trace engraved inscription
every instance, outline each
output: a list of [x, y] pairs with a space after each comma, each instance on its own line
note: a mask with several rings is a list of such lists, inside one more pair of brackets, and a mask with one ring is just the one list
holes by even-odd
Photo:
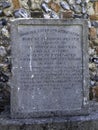
[[37, 118], [49, 117], [53, 117], [81, 115], [86, 115], [88, 112], [87, 106], [87, 102], [85, 103], [84, 99], [87, 99], [88, 74], [88, 70], [87, 61], [88, 63], [87, 52], [87, 22], [84, 20], [56, 20], [52, 19], [48, 20], [44, 19], [21, 19], [12, 21], [11, 28], [12, 59], [12, 63], [11, 96], [11, 118], [32, 118], [39, 117]]
[[[80, 26], [48, 26], [30, 26], [19, 25], [18, 28], [19, 38], [20, 44], [19, 42], [19, 47], [20, 51], [19, 52], [18, 63], [18, 67], [17, 71], [18, 75], [18, 82], [19, 86], [18, 91], [17, 89], [20, 98], [18, 104], [20, 104], [18, 109], [24, 112], [32, 112], [33, 110], [46, 111], [50, 111], [61, 110], [65, 109], [65, 105], [66, 106], [66, 110], [72, 110], [77, 109], [75, 108], [81, 109], [82, 105], [82, 98], [83, 74], [82, 53], [82, 27]], [[74, 96], [68, 96], [72, 94], [73, 92]], [[73, 100], [73, 102], [69, 103]], [[27, 107], [30, 106], [32, 107]]]

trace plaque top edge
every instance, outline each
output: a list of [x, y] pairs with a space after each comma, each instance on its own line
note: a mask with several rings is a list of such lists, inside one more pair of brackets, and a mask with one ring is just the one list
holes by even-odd
[[14, 20], [16, 19], [11, 20], [10, 22], [15, 25], [15, 24], [19, 25], [20, 24], [26, 24], [27, 25], [32, 24], [36, 24], [34, 25], [39, 24], [48, 24], [46, 25], [53, 24], [53, 25], [57, 24], [60, 25], [58, 24], [62, 25], [64, 24], [67, 25], [71, 24], [75, 25], [73, 24], [82, 25], [88, 25], [88, 21], [85, 19], [80, 19], [82, 20], [78, 19], [51, 19], [37, 18], [32, 19], [34, 18], [25, 18], [27, 19], [23, 18], [17, 18], [19, 19]]

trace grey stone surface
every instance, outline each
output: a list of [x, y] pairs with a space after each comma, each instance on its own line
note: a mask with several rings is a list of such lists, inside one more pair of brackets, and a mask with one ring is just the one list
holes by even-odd
[[41, 118], [25, 119], [13, 119], [0, 117], [0, 130], [98, 130], [98, 113], [93, 113], [88, 116], [78, 116], [70, 117], [54, 118]]
[[72, 115], [88, 114], [87, 108], [88, 104], [88, 70], [87, 63], [88, 65], [87, 46], [87, 21], [83, 20], [55, 20], [49, 19], [51, 20], [39, 19], [22, 19], [18, 20], [12, 21], [11, 26], [11, 31], [12, 53], [12, 72], [13, 74], [11, 82], [12, 82], [11, 95], [11, 114], [12, 118], [23, 118], [42, 117]]

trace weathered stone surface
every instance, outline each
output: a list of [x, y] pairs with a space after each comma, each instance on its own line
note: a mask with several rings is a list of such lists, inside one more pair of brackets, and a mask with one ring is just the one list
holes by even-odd
[[[13, 1], [15, 2], [16, 0], [0, 0], [0, 14], [2, 20], [2, 17], [6, 18], [9, 22], [9, 19], [13, 19], [14, 17], [13, 13], [13, 9], [17, 8], [18, 9], [19, 9], [21, 5], [24, 8], [28, 9], [29, 12], [31, 12], [31, 17], [36, 17], [38, 18], [42, 16], [42, 15], [39, 14], [40, 11], [39, 10], [38, 8], [42, 9], [41, 8], [41, 4], [40, 2], [42, 1], [43, 3], [43, 1], [48, 4], [51, 0], [39, 0], [35, 1], [37, 0], [32, 0], [34, 2], [30, 3], [31, 0], [17, 0], [18, 1], [20, 1], [20, 3], [19, 7], [9, 8], [10, 7], [9, 6], [5, 6], [4, 8], [4, 3], [2, 7], [2, 2], [7, 1], [9, 1], [11, 3], [11, 7], [13, 5], [12, 2]], [[96, 7], [97, 7], [95, 3], [95, 2], [98, 3], [98, 0], [53, 0], [53, 2], [55, 2], [60, 5], [60, 2], [63, 1], [67, 1], [69, 4], [70, 9], [73, 10], [74, 13], [75, 11], [73, 8], [73, 4], [76, 4], [81, 5], [79, 4], [83, 5], [80, 3], [86, 2], [87, 4], [87, 8], [85, 8], [89, 10], [86, 12], [90, 15], [97, 14], [97, 12], [98, 12]], [[96, 37], [95, 42], [90, 41], [89, 45], [91, 48], [89, 50], [90, 57], [98, 57], [98, 40]], [[51, 17], [50, 12], [49, 13], [45, 13], [44, 11], [44, 18], [48, 18], [52, 17], [54, 18], [58, 16], [61, 11], [64, 11], [61, 7], [57, 15], [54, 15], [54, 12], [53, 12]], [[7, 60], [3, 58], [2, 61], [0, 57], [0, 59], [0, 70], [4, 71], [5, 72], [7, 71], [7, 67], [6, 65], [1, 63], [1, 62], [5, 63]], [[82, 128], [79, 127], [79, 128], [74, 127], [76, 128], [68, 128], [71, 126], [68, 126], [67, 130], [70, 129], [74, 130], [73, 129], [77, 130], [75, 129], [82, 130], [80, 129], [84, 130], [82, 129], [89, 130], [87, 129], [91, 130], [95, 130], [94, 125], [92, 127], [86, 128], [85, 127], [85, 122]], [[8, 43], [8, 39], [6, 42], [5, 35], [3, 38], [0, 34], [0, 45], [8, 46], [9, 45]], [[75, 14], [74, 17], [74, 18], [78, 18], [79, 19], [84, 18], [89, 19], [89, 17], [88, 17], [86, 13], [86, 15], [82, 15], [80, 11], [79, 14]], [[92, 72], [90, 69], [90, 75], [91, 77], [94, 73], [98, 73], [98, 65], [95, 65], [95, 66], [94, 71], [92, 68]], [[44, 129], [44, 130], [47, 128], [45, 127], [41, 128], [37, 127], [30, 128], [26, 127], [27, 128], [23, 127], [19, 128], [22, 129], [32, 129], [36, 130], [40, 129], [40, 130]], [[94, 20], [96, 20], [97, 19], [93, 20], [93, 27], [94, 25], [97, 29], [98, 27], [98, 22]], [[95, 85], [96, 83], [98, 87], [98, 82], [94, 81], [93, 82], [92, 80], [90, 85], [95, 86], [93, 85], [97, 86]], [[67, 12], [65, 12], [63, 16], [66, 18], [66, 17], [69, 18], [69, 13]], [[3, 107], [4, 107], [4, 103], [2, 102], [1, 104], [1, 100], [0, 101], [0, 110], [1, 112], [2, 105], [3, 103]], [[31, 11], [31, 9], [38, 9], [36, 12], [38, 13], [36, 13]], [[54, 128], [55, 130], [57, 127], [56, 128], [52, 127], [51, 129], [51, 127], [47, 127], [48, 130], [49, 128], [49, 130]], [[7, 130], [10, 129], [14, 129], [14, 127], [13, 127], [6, 128]], [[0, 28], [2, 27], [2, 23], [0, 19]], [[5, 129], [4, 127], [0, 127], [1, 130], [5, 130]], [[82, 8], [82, 13], [85, 12], [84, 8]], [[2, 96], [2, 91], [0, 94], [0, 99], [1, 99]], [[4, 26], [7, 25], [4, 21], [3, 27]], [[28, 1], [29, 5], [29, 8], [27, 5], [27, 1]], [[97, 32], [97, 38], [98, 36], [98, 30]], [[64, 128], [57, 128], [59, 129], [63, 129]], [[91, 28], [91, 25], [88, 27]], [[37, 3], [39, 5], [34, 4]], [[1, 85], [0, 83], [0, 87], [1, 89]], [[98, 127], [96, 126], [97, 128], [95, 129], [98, 129]], [[31, 8], [32, 3], [33, 5]], [[6, 54], [9, 55], [9, 54], [10, 53]], [[80, 122], [79, 126], [81, 124]], [[19, 129], [17, 128], [16, 128], [17, 130]], [[91, 40], [93, 39], [88, 39]], [[89, 125], [90, 126], [91, 122]], [[7, 8], [5, 7], [9, 7]], [[38, 10], [39, 12], [37, 12]], [[95, 54], [96, 52], [96, 56]], [[95, 62], [93, 63], [95, 64]], [[65, 127], [64, 129], [65, 130]]]
[[[15, 17], [17, 18], [22, 17], [27, 17], [24, 13], [20, 14], [21, 12], [17, 14], [17, 13], [14, 14], [13, 11], [21, 8], [21, 5], [25, 10], [26, 8], [26, 12], [30, 12], [31, 14], [32, 15], [28, 17], [30, 17], [42, 18], [42, 11], [44, 14], [44, 18], [48, 19], [51, 18], [60, 18], [58, 17], [60, 13], [60, 12], [64, 11], [64, 13], [62, 13], [62, 17], [59, 17], [66, 19], [71, 18], [82, 19], [80, 18], [86, 19], [84, 18], [89, 19], [89, 16], [90, 15], [96, 14], [97, 14], [97, 6], [98, 0], [5, 0], [0, 0], [0, 13], [1, 19], [4, 18], [6, 18], [9, 24], [9, 20], [15, 18]], [[55, 13], [55, 12], [56, 11], [52, 12], [53, 9], [48, 7], [49, 10], [47, 12], [42, 10], [41, 3], [45, 2], [45, 3], [47, 6], [50, 1], [59, 5], [61, 4], [59, 3], [63, 1], [65, 2], [67, 1], [68, 5], [70, 9], [69, 11], [73, 11], [74, 17], [70, 17], [71, 15], [71, 13], [66, 10], [63, 10], [63, 9], [61, 6], [59, 12]], [[89, 48], [89, 51], [90, 57], [98, 57], [98, 51], [97, 47], [98, 45], [98, 41], [96, 37], [95, 42], [90, 41], [89, 46], [92, 48]], [[4, 33], [3, 37], [0, 33], [0, 46], [4, 46], [7, 49], [8, 44], [9, 46], [9, 41], [5, 34], [9, 34], [8, 33], [4, 28]], [[3, 72], [8, 72], [8, 68], [5, 64], [7, 61], [7, 59], [5, 55], [3, 58], [0, 56], [0, 70], [5, 71]], [[82, 11], [75, 11], [75, 8], [73, 8], [73, 5], [78, 5], [82, 7]], [[10, 32], [10, 26], [4, 22], [2, 23], [0, 19], [0, 28], [2, 28], [2, 24], [4, 26], [8, 26], [7, 28]], [[90, 74], [93, 72], [94, 73], [98, 73], [98, 65], [93, 69], [96, 71], [91, 71]], [[97, 22], [98, 21], [93, 20], [93, 26], [98, 27]], [[98, 28], [97, 30], [97, 38], [98, 36]], [[7, 55], [9, 55], [9, 51], [7, 51]], [[85, 4], [87, 7], [87, 8], [83, 8], [86, 6], [84, 6]], [[89, 28], [91, 28], [91, 26], [89, 23]], [[89, 40], [91, 40], [93, 39], [89, 37]], [[79, 13], [74, 15], [75, 12]], [[84, 16], [83, 11], [84, 13], [87, 12]], [[88, 11], [86, 12], [86, 10], [84, 9], [87, 9]], [[10, 68], [9, 66], [10, 70], [11, 70], [11, 65]], [[87, 13], [90, 14], [88, 16]], [[84, 5], [83, 5], [82, 3], [84, 3]], [[17, 17], [16, 15], [17, 15], [19, 16]], [[85, 3], [87, 3], [87, 5], [86, 4]], [[33, 13], [32, 11], [33, 9]], [[41, 14], [40, 12], [41, 10]], [[93, 32], [92, 33], [93, 35]]]
[[69, 118], [71, 117], [56, 118], [52, 119], [53, 118], [46, 119], [48, 118], [44, 119], [46, 118], [40, 119], [32, 119], [34, 120], [30, 119], [26, 120], [27, 119], [23, 120], [24, 119], [16, 120], [12, 120], [8, 118], [9, 119], [4, 118], [0, 119], [0, 130], [98, 130], [98, 113], [96, 113], [94, 112], [92, 116], [92, 114], [89, 116], [83, 116], [73, 117]]
[[11, 32], [12, 46], [12, 56], [13, 62], [12, 60], [13, 67], [12, 71], [13, 75], [12, 79], [11, 100], [11, 113], [13, 118], [25, 118], [45, 116], [54, 116], [69, 115], [86, 114], [87, 98], [87, 94], [83, 88], [87, 89], [88, 70], [87, 65], [87, 59], [83, 52], [86, 52], [86, 45], [87, 41], [86, 40], [87, 30], [86, 21], [70, 20], [67, 21], [63, 20], [50, 20], [40, 19], [42, 20], [35, 19], [31, 20], [19, 20], [12, 22]]

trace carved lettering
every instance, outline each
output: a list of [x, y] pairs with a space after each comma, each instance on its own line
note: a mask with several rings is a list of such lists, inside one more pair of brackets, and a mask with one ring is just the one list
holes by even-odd
[[[81, 37], [79, 33], [78, 32], [74, 32], [68, 31], [65, 29], [59, 29], [51, 28], [45, 29], [46, 28], [42, 28], [38, 29], [33, 29], [35, 30], [25, 32], [25, 33], [22, 31], [19, 32], [21, 37], [21, 42], [24, 42], [24, 46], [23, 47], [28, 49], [28, 50], [24, 55], [20, 57], [21, 65], [24, 68], [28, 70], [23, 73], [22, 71], [22, 75], [20, 77], [20, 81], [23, 86], [22, 88], [26, 89], [26, 86], [28, 86], [29, 88], [30, 84], [33, 88], [32, 84], [35, 84], [36, 81], [36, 85], [43, 86], [50, 86], [52, 85], [55, 90], [56, 86], [59, 90], [60, 89], [62, 88], [58, 86], [62, 86], [64, 84], [68, 84], [64, 87], [67, 88], [73, 88], [74, 85], [78, 84], [76, 85], [81, 84], [82, 80], [82, 70], [81, 63], [82, 65], [82, 54], [80, 51], [78, 55], [77, 51], [80, 45], [79, 46], [79, 42], [81, 42]], [[31, 79], [31, 75], [28, 76], [28, 72], [30, 75], [30, 64], [29, 66], [30, 61], [31, 60], [32, 64], [31, 66], [32, 74], [34, 75], [33, 79]], [[31, 55], [30, 53], [30, 46], [32, 49], [32, 54]], [[75, 65], [77, 65], [77, 68], [74, 69]], [[54, 35], [50, 33], [52, 33], [57, 33]], [[32, 59], [29, 58], [31, 57], [29, 56], [32, 55]], [[61, 37], [61, 34], [62, 35], [64, 36]], [[35, 43], [34, 45], [31, 43]], [[22, 82], [24, 81], [25, 79], [25, 82]]]
[[25, 20], [19, 20], [19, 23], [15, 22], [15, 28], [12, 28], [12, 33], [13, 37], [12, 42], [12, 57], [13, 63], [12, 61], [13, 68], [12, 70], [14, 79], [13, 77], [12, 97], [14, 100], [12, 99], [13, 104], [17, 104], [11, 109], [17, 118], [16, 110], [18, 114], [19, 113], [18, 117], [23, 117], [21, 118], [27, 117], [31, 118], [34, 117], [47, 116], [51, 116], [51, 113], [57, 113], [57, 115], [63, 114], [66, 115], [66, 113], [70, 114], [70, 112], [74, 112], [78, 111], [81, 112], [82, 106], [84, 107], [83, 103], [84, 95], [83, 90], [84, 92], [84, 81], [85, 74], [84, 70], [85, 66], [84, 60], [85, 60], [84, 54], [85, 50], [84, 39], [85, 35], [84, 32], [86, 32], [84, 26], [77, 21], [75, 25], [71, 20], [69, 25], [68, 21], [54, 20], [48, 20], [50, 21], [40, 19], [42, 20], [32, 20], [26, 21], [23, 23], [21, 22]]

